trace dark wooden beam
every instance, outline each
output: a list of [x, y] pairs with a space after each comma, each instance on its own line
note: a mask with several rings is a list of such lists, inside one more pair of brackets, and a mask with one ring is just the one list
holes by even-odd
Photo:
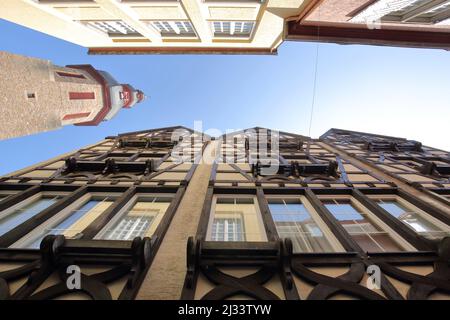
[[259, 209], [260, 210], [263, 221], [265, 227], [265, 231], [267, 236], [268, 241], [277, 241], [280, 239], [279, 238], [275, 223], [272, 217], [268, 203], [268, 202], [264, 194], [264, 192], [262, 188], [258, 187], [257, 190], [257, 197]]
[[353, 27], [317, 25], [304, 25], [291, 20], [288, 24], [286, 40], [301, 41], [326, 42], [342, 44], [388, 45], [393, 46], [427, 48], [437, 48], [450, 50], [450, 32], [420, 31], [401, 29], [403, 30], [385, 29], [370, 29], [357, 26]]

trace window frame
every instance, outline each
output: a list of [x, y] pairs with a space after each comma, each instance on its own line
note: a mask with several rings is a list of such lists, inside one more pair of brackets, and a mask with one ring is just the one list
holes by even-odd
[[[312, 219], [318, 226], [326, 239], [334, 251], [330, 252], [322, 252], [325, 253], [342, 253], [347, 251], [345, 249], [332, 231], [323, 220], [314, 208], [310, 202], [305, 195], [278, 195], [265, 194], [265, 198], [267, 202], [271, 199], [299, 199], [301, 203], [305, 208], [310, 215]], [[276, 229], [276, 224], [274, 219], [270, 210], [270, 205], [268, 202], [270, 217]], [[316, 253], [322, 253], [320, 252], [294, 252], [299, 254]], [[281, 239], [278, 233], [277, 229], [277, 236]]]
[[[110, 206], [114, 205], [114, 202], [120, 197], [120, 193], [109, 193], [94, 192], [90, 193], [87, 193], [77, 199], [71, 204], [60, 211], [51, 217], [28, 233], [23, 236], [9, 247], [11, 248], [32, 249], [27, 247], [24, 247], [24, 245], [30, 242], [33, 238], [37, 238], [38, 235], [45, 232], [46, 228], [51, 225], [59, 224], [69, 217], [71, 213], [77, 210], [83, 206], [90, 201], [101, 198], [110, 198], [114, 199]], [[85, 217], [83, 216], [74, 223], [79, 221]]]
[[[326, 206], [323, 202], [325, 200], [343, 200], [350, 201], [350, 203], [360, 215], [362, 213], [363, 218], [365, 215], [367, 218], [374, 226], [379, 228], [383, 232], [389, 235], [392, 240], [401, 248], [404, 249], [400, 252], [415, 252], [420, 251], [411, 244], [393, 229], [390, 227], [357, 199], [353, 195], [349, 194], [341, 195], [332, 195], [317, 195], [323, 207], [327, 209], [330, 213], [332, 217], [344, 230], [349, 237], [364, 251], [364, 250], [353, 237], [342, 225], [340, 222], [334, 215]], [[368, 251], [372, 253], [377, 253], [394, 252], [392, 251], [387, 250], [378, 252]]]
[[214, 194], [211, 203], [211, 208], [209, 212], [206, 235], [206, 241], [215, 242], [230, 242], [228, 241], [216, 241], [212, 240], [212, 227], [215, 216], [217, 201], [219, 198], [236, 199], [252, 199], [255, 210], [257, 225], [260, 235], [261, 240], [257, 241], [249, 241], [247, 233], [247, 227], [245, 223], [245, 214], [242, 215], [242, 228], [244, 235], [245, 241], [237, 241], [244, 243], [252, 243], [265, 242], [269, 241], [267, 233], [259, 205], [258, 200], [256, 195], [236, 194]]
[[[68, 195], [72, 192], [56, 191], [40, 191], [13, 205], [1, 211], [0, 212], [0, 219], [2, 219], [6, 217], [15, 211], [36, 201], [42, 199], [40, 198], [45, 198], [61, 196], [63, 197]], [[8, 197], [1, 199], [4, 200]], [[42, 212], [43, 210], [39, 211]]]
[[[224, 239], [222, 242], [246, 242], [245, 232], [245, 228], [243, 214], [238, 214], [239, 218], [221, 218], [223, 217], [218, 218], [214, 218], [213, 221], [211, 228], [211, 241], [217, 242], [221, 242], [222, 241], [220, 240], [214, 240], [213, 237], [213, 227], [217, 220], [225, 220], [224, 223]], [[228, 230], [229, 220], [233, 220], [240, 221], [241, 227], [242, 232], [241, 233], [243, 240], [225, 240], [225, 238], [229, 238], [229, 232], [225, 231], [226, 230]], [[235, 234], [237, 234], [238, 233], [233, 233], [233, 239]]]
[[[211, 19], [209, 20], [208, 21], [212, 36], [215, 39], [227, 39], [244, 40], [248, 40], [252, 38], [256, 31], [257, 23], [257, 21], [253, 20], [221, 20]], [[225, 33], [221, 34], [217, 34], [215, 30], [215, 26], [214, 25], [215, 23], [219, 23], [223, 26], [223, 23], [230, 23], [230, 31], [232, 27], [232, 24], [238, 23], [242, 23], [243, 25], [246, 23], [251, 23], [252, 26], [249, 34], [230, 34], [232, 33], [227, 34]]]
[[413, 228], [402, 221], [393, 215], [388, 211], [380, 206], [376, 200], [394, 201], [398, 203], [402, 206], [406, 208], [407, 210], [417, 214], [427, 221], [433, 224], [445, 232], [450, 232], [450, 226], [441, 221], [433, 216], [402, 197], [396, 194], [391, 194], [383, 195], [367, 195], [367, 197], [373, 201], [377, 206], [388, 213], [392, 217], [400, 222], [411, 230], [416, 234], [422, 236], [428, 232], [420, 232], [420, 233]]
[[[160, 34], [162, 38], [167, 38], [169, 39], [174, 38], [193, 39], [197, 39], [198, 35], [195, 29], [194, 25], [191, 20], [187, 19], [169, 20], [163, 20], [159, 19], [161, 20], [143, 20], [149, 27], [153, 29]], [[179, 22], [184, 25], [185, 23], [190, 24], [191, 30], [192, 28], [192, 33], [184, 32], [176, 33], [175, 29], [172, 24], [177, 24], [175, 23]], [[174, 30], [174, 32], [167, 32], [162, 31], [156, 24], [158, 23], [163, 24], [166, 22], [169, 24], [170, 28]], [[175, 27], [178, 28], [179, 30], [179, 27]], [[185, 25], [184, 28], [186, 28]]]
[[[120, 19], [94, 19], [92, 20], [86, 19], [84, 20], [79, 20], [79, 22], [87, 28], [94, 31], [99, 32], [104, 35], [108, 36], [110, 38], [143, 38], [143, 35], [132, 26], [131, 26], [126, 22]], [[122, 33], [119, 31], [118, 33], [104, 30], [100, 27], [95, 24], [98, 23], [103, 23], [107, 24], [112, 22], [119, 23], [127, 24], [125, 28], [130, 28], [133, 32]], [[117, 28], [115, 27], [110, 27], [111, 28]]]
[[[141, 193], [137, 192], [139, 193], [134, 194], [132, 198], [107, 222], [97, 233], [93, 238], [94, 240], [113, 241], [119, 241], [112, 239], [105, 239], [103, 238], [106, 234], [110, 228], [117, 224], [121, 219], [125, 217], [128, 213], [140, 199], [151, 198], [163, 197], [172, 198], [166, 210], [159, 219], [155, 219], [155, 215], [152, 221], [147, 232], [153, 228], [152, 236], [156, 234], [157, 229], [160, 225], [175, 198], [175, 194], [167, 193]], [[157, 222], [156, 226], [153, 227], [156, 220]], [[122, 241], [133, 241], [131, 240], [119, 240]]]

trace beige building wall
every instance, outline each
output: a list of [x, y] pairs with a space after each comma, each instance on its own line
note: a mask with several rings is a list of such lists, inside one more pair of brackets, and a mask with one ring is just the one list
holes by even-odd
[[[1, 18], [91, 49], [92, 53], [107, 52], [110, 48], [114, 52], [128, 53], [145, 52], [161, 52], [165, 51], [183, 53], [192, 49], [196, 52], [203, 48], [207, 52], [225, 53], [230, 52], [273, 53], [282, 41], [285, 27], [284, 19], [298, 15], [310, 0], [222, 1], [181, 0], [177, 1], [136, 1], [96, 0], [79, 2], [75, 1], [58, 1], [2, 0], [3, 9], [0, 13]], [[236, 33], [216, 35], [214, 22], [232, 23], [231, 29], [237, 23], [252, 22], [252, 31], [245, 35]], [[97, 23], [113, 23], [120, 22], [126, 26], [127, 31], [109, 32], [104, 28], [96, 26]], [[183, 34], [175, 24], [180, 22], [191, 26], [194, 34]], [[155, 24], [168, 22], [173, 30], [166, 32]]]

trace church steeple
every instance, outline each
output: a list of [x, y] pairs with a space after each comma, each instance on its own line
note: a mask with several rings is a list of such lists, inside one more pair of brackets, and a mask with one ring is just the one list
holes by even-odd
[[145, 99], [145, 95], [144, 94], [141, 90], [137, 90], [132, 86], [128, 84], [122, 84], [122, 91], [120, 92], [120, 96], [124, 103], [123, 108], [129, 108], [133, 107], [136, 103], [140, 103], [141, 102]]
[[90, 65], [70, 65], [65, 67], [53, 65], [50, 61], [17, 55], [6, 52], [0, 51], [0, 69], [5, 72], [0, 72], [0, 83], [3, 89], [2, 96], [4, 102], [3, 107], [3, 126], [0, 132], [0, 139], [6, 139], [56, 129], [66, 125], [95, 126], [114, 117], [123, 108], [131, 108], [145, 99], [144, 93], [128, 84], [121, 84], [111, 75], [107, 72], [97, 69]]
[[84, 125], [88, 126], [93, 125], [97, 125], [102, 121], [106, 121], [112, 119], [123, 107], [128, 109], [141, 102], [145, 99], [145, 94], [140, 90], [136, 90], [131, 84], [121, 84], [112, 76], [108, 72], [94, 69], [91, 65], [78, 65], [74, 66], [67, 66], [73, 68], [83, 69], [90, 72], [92, 74], [97, 73], [97, 76], [102, 84], [105, 99], [103, 108], [99, 112], [97, 117], [93, 121], [77, 123], [76, 125]]

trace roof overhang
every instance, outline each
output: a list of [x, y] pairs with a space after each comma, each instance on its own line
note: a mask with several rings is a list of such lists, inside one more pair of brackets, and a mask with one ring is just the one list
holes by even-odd
[[221, 54], [226, 55], [230, 54], [263, 55], [277, 55], [277, 49], [267, 48], [242, 48], [210, 47], [212, 48], [204, 47], [97, 47], [95, 48], [89, 48], [88, 54], [93, 55], [124, 54], [122, 55], [132, 54], [141, 55], [150, 54]]
[[364, 26], [357, 26], [353, 27], [341, 26], [315, 25], [304, 24], [294, 21], [288, 22], [286, 40], [291, 40], [315, 42], [328, 42], [342, 44], [357, 44], [380, 45], [386, 45], [404, 47], [427, 48], [434, 48], [450, 50], [450, 33], [446, 32], [437, 32], [395, 29], [390, 29], [385, 27], [382, 29], [369, 29]]

